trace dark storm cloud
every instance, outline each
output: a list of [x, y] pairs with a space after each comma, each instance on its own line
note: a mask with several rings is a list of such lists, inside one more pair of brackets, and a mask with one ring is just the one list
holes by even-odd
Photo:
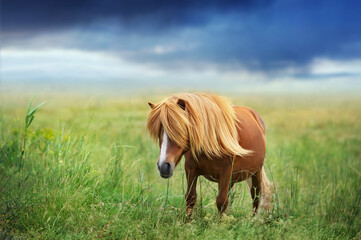
[[229, 59], [234, 59], [247, 65], [248, 67], [268, 70], [286, 67], [306, 67], [309, 62], [316, 58], [326, 58], [344, 60], [356, 58], [361, 58], [361, 2], [357, 1], [279, 1], [271, 6], [263, 9], [254, 14], [241, 14], [238, 19], [239, 23], [239, 27], [227, 27], [226, 34], [222, 34], [216, 30], [208, 35], [213, 36], [213, 40], [210, 44], [202, 45], [202, 52], [208, 53], [208, 58], [214, 61]]
[[121, 1], [111, 0], [64, 0], [60, 1], [56, 0], [3, 0], [3, 28], [4, 32], [22, 31], [26, 32], [50, 30], [71, 27], [75, 25], [86, 25], [94, 21], [101, 19], [113, 19], [130, 24], [147, 24], [150, 22], [143, 22], [142, 19], [152, 22], [154, 28], [161, 27], [165, 27], [171, 25], [182, 25], [202, 23], [207, 20], [203, 12], [210, 11], [217, 13], [234, 9], [241, 9], [245, 10], [269, 4], [272, 0], [245, 0], [241, 1], [227, 0], [220, 1], [216, 0], [184, 0], [180, 1], [146, 0]]
[[[156, 63], [162, 66], [176, 66], [200, 63], [209, 63], [224, 67], [245, 67], [252, 70], [261, 70], [269, 72], [291, 67], [306, 71], [309, 63], [316, 58], [327, 58], [341, 60], [347, 60], [361, 57], [361, 2], [356, 0], [344, 1], [335, 0], [323, 1], [296, 0], [260, 1], [218, 1], [214, 0], [194, 1], [148, 1], [144, 0], [126, 1], [86, 1], [82, 0], [70, 1], [45, 1], [5, 0], [2, 8], [3, 26], [3, 42], [5, 46], [24, 46], [35, 36], [43, 36], [70, 31], [67, 41], [57, 39], [38, 41], [36, 45], [48, 47], [69, 47], [90, 50], [113, 52], [129, 60], [140, 62]], [[158, 52], [148, 50], [158, 46], [170, 47]]]

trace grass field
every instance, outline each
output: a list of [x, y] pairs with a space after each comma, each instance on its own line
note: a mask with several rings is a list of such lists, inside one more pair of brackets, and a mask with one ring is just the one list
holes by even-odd
[[[170, 180], [160, 179], [156, 166], [159, 148], [150, 138], [145, 129], [146, 118], [149, 110], [146, 102], [160, 100], [162, 96], [147, 98], [143, 97], [129, 98], [62, 96], [49, 97], [39, 96], [34, 99], [33, 107], [44, 100], [48, 100], [46, 104], [40, 107], [26, 133], [24, 121], [29, 98], [3, 93], [0, 99], [0, 238], [33, 239], [248, 239], [361, 239], [361, 98], [349, 96], [317, 97], [313, 96], [249, 97], [231, 97], [234, 104], [252, 107], [261, 114], [266, 124], [267, 151], [266, 162], [266, 172], [276, 186], [272, 212], [261, 219], [252, 218], [250, 196], [245, 182], [237, 184], [234, 190], [231, 211], [219, 222], [215, 201], [218, 186], [202, 178], [198, 186], [198, 203], [192, 222], [185, 220], [185, 177], [182, 163]], [[24, 155], [21, 154], [23, 140], [25, 144]]]

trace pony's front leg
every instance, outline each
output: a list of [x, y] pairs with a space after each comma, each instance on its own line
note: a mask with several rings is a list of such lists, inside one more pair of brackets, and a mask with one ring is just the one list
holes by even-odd
[[185, 195], [185, 198], [187, 206], [187, 211], [186, 213], [187, 217], [191, 217], [193, 213], [193, 209], [196, 203], [197, 197], [196, 189], [198, 176], [194, 170], [192, 169], [188, 169], [186, 166], [186, 173], [188, 188], [187, 186], [187, 191]]
[[218, 182], [218, 186], [219, 192], [216, 201], [217, 206], [220, 216], [221, 216], [228, 206], [229, 198], [228, 194], [230, 189], [231, 175], [231, 169], [225, 171], [223, 176], [220, 176], [220, 178]]

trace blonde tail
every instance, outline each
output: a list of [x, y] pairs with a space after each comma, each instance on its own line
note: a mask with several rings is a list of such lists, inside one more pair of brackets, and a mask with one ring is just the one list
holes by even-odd
[[272, 209], [272, 196], [274, 188], [274, 186], [272, 182], [270, 182], [265, 173], [264, 168], [263, 166], [260, 172], [261, 176], [261, 192], [260, 205], [258, 209], [258, 212], [263, 210], [265, 213], [269, 213]]

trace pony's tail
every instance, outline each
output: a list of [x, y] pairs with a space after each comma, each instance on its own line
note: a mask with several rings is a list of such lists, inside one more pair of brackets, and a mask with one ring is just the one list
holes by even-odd
[[[272, 209], [272, 196], [274, 189], [274, 185], [267, 177], [265, 173], [264, 167], [262, 167], [258, 174], [260, 174], [261, 184], [261, 193], [259, 205], [257, 212], [257, 214], [260, 214], [262, 210], [265, 213], [269, 213]], [[252, 182], [251, 178], [247, 178], [247, 182], [250, 188], [252, 188]]]
[[261, 193], [260, 208], [258, 208], [262, 210], [266, 213], [270, 212], [272, 209], [272, 196], [274, 189], [274, 185], [267, 177], [265, 173], [264, 167], [262, 167], [262, 169], [260, 173], [261, 175]]

